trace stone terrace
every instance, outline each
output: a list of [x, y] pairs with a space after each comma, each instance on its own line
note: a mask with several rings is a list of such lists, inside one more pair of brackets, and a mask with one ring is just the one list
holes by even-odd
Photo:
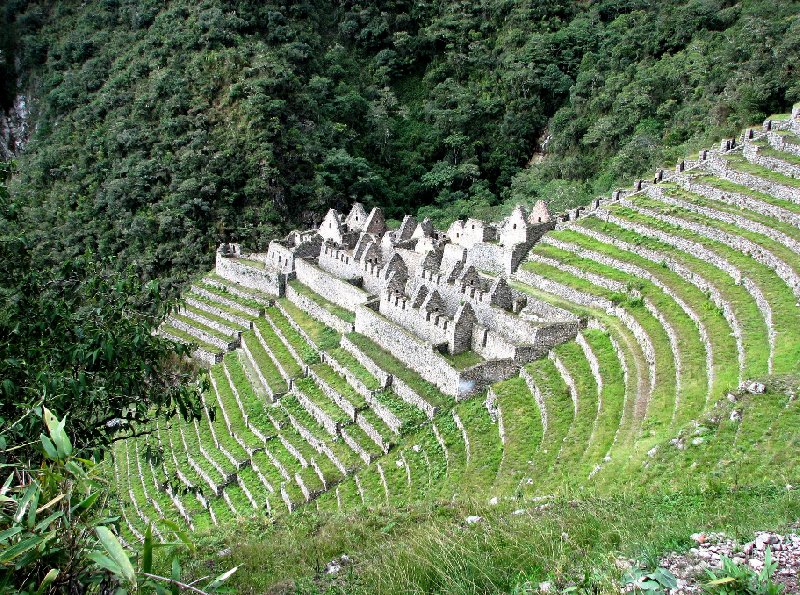
[[[346, 216], [330, 210], [317, 230], [297, 232], [271, 244], [266, 254], [245, 254], [236, 243], [219, 247], [216, 268], [184, 294], [183, 304], [159, 329], [163, 335], [195, 345], [195, 355], [210, 366], [211, 390], [204, 395], [206, 413], [199, 422], [174, 421], [156, 427], [151, 435], [116, 444], [113, 477], [122, 496], [123, 539], [141, 540], [147, 525], [163, 517], [189, 529], [206, 530], [232, 519], [258, 514], [283, 515], [301, 506], [346, 511], [424, 499], [534, 497], [568, 484], [574, 487], [616, 485], [621, 481], [664, 481], [665, 461], [678, 468], [669, 481], [680, 481], [680, 465], [702, 464], [724, 477], [726, 452], [757, 441], [770, 428], [735, 397], [768, 375], [795, 371], [800, 357], [800, 161], [800, 109], [789, 116], [767, 122], [677, 165], [586, 207], [551, 217], [542, 203], [527, 213], [521, 206], [499, 224], [471, 220], [455, 222], [445, 233], [407, 216], [397, 230], [387, 230], [381, 210], [354, 205]], [[761, 399], [774, 402], [774, 424], [780, 424], [783, 404], [768, 394]], [[720, 402], [732, 411], [720, 416]]]

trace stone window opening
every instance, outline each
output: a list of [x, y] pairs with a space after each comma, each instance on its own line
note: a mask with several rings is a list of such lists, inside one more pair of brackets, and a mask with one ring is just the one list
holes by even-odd
[[517, 224], [513, 224], [513, 229], [516, 230], [517, 228]]

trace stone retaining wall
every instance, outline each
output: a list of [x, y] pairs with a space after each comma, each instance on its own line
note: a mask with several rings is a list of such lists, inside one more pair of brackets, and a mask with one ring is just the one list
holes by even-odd
[[226, 257], [217, 252], [216, 257], [216, 273], [224, 278], [249, 288], [265, 292], [279, 297], [283, 295], [285, 286], [285, 276], [278, 271], [271, 268], [267, 264], [265, 269], [261, 269], [238, 262], [236, 258]]
[[334, 314], [305, 295], [297, 291], [291, 286], [287, 284], [286, 291], [286, 297], [294, 304], [310, 316], [339, 332], [345, 334], [353, 331], [354, 325], [342, 319]]
[[328, 300], [344, 308], [351, 310], [357, 305], [366, 303], [370, 297], [368, 293], [357, 287], [338, 278], [305, 259], [295, 259], [296, 279], [313, 291], [323, 296]]
[[387, 319], [367, 306], [358, 306], [356, 310], [356, 331], [368, 337], [416, 372], [426, 380], [434, 384], [447, 394], [454, 396], [459, 395], [459, 381], [458, 374], [445, 359], [433, 350], [430, 345], [422, 342], [405, 330]]

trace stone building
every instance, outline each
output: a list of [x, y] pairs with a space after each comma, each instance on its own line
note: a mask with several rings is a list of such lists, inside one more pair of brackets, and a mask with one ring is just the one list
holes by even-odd
[[[281, 296], [290, 290], [287, 283], [295, 279], [329, 302], [355, 312], [355, 323], [331, 319], [330, 313], [322, 312], [310, 301], [306, 303], [310, 313], [344, 332], [356, 329], [448, 393], [460, 398], [516, 373], [520, 366], [547, 353], [552, 346], [576, 336], [581, 321], [566, 311], [529, 298], [515, 291], [506, 281], [536, 241], [552, 226], [546, 205], [540, 201], [529, 214], [521, 205], [498, 224], [472, 219], [454, 222], [446, 232], [435, 230], [430, 220], [406, 216], [396, 230], [388, 230], [382, 210], [374, 207], [368, 214], [362, 204], [356, 202], [346, 215], [331, 208], [315, 231], [293, 232], [283, 240], [271, 242], [267, 254], [244, 254], [236, 243], [221, 246], [217, 254], [217, 272], [241, 284]], [[465, 368], [453, 359], [468, 353], [473, 364]]]

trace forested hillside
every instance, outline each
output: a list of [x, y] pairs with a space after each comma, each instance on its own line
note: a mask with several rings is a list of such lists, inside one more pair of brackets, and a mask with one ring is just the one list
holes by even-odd
[[342, 207], [354, 200], [384, 207], [390, 216], [416, 210], [442, 224], [458, 216], [492, 216], [514, 202], [547, 199], [556, 211], [678, 158], [713, 139], [729, 134], [799, 100], [800, 23], [798, 2], [609, 0], [594, 2], [518, 0], [288, 2], [113, 0], [78, 2], [6, 1], [0, 25], [3, 65], [0, 98], [6, 111], [20, 95], [28, 101], [30, 138], [19, 158], [14, 190], [27, 207], [25, 215], [42, 265], [87, 252], [115, 257], [120, 268], [133, 263], [144, 278], [161, 277], [167, 289], [208, 264], [217, 241], [235, 238], [258, 250], [278, 234], [319, 217], [330, 206]]

